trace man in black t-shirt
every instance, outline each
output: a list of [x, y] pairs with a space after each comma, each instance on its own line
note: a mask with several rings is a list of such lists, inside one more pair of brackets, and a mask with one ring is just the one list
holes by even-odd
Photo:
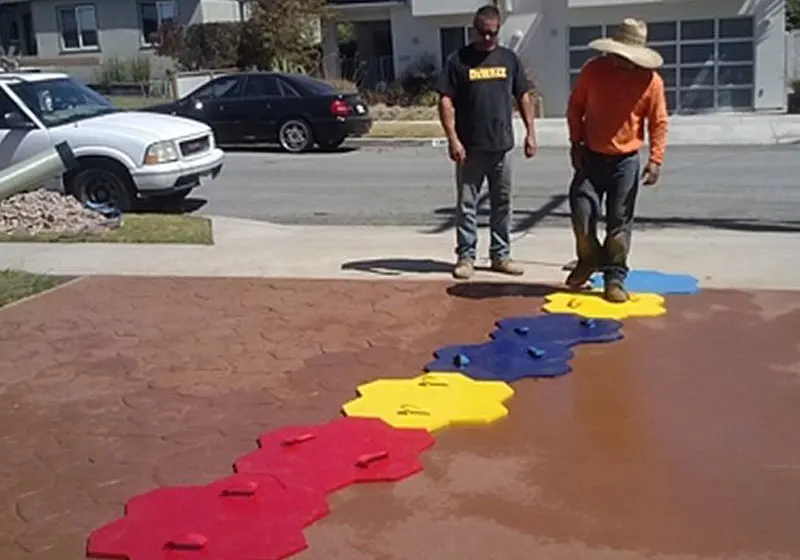
[[456, 246], [457, 261], [452, 275], [459, 280], [473, 277], [477, 240], [477, 225], [476, 208], [483, 182], [487, 178], [491, 207], [490, 226], [491, 230], [490, 253], [492, 270], [516, 276], [524, 274], [524, 269], [510, 257], [511, 184], [511, 151], [514, 147], [513, 118], [513, 100], [517, 99], [527, 132], [524, 145], [525, 156], [529, 158], [536, 153], [531, 86], [517, 56], [513, 51], [498, 45], [497, 39], [501, 23], [500, 12], [494, 5], [486, 5], [476, 12], [473, 25], [477, 40], [453, 53], [447, 60], [438, 84], [440, 120], [447, 136], [449, 156], [456, 164], [457, 199]]

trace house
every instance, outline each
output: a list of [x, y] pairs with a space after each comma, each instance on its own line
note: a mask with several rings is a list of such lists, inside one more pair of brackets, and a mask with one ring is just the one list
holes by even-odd
[[[595, 53], [586, 47], [592, 39], [613, 34], [615, 25], [626, 17], [636, 17], [649, 22], [650, 45], [662, 54], [666, 63], [661, 72], [665, 81], [670, 109], [675, 113], [693, 113], [727, 111], [785, 111], [787, 102], [785, 0], [499, 0], [498, 5], [504, 13], [501, 41], [518, 52], [523, 64], [534, 74], [548, 116], [562, 116], [571, 86], [582, 65]], [[452, 52], [468, 42], [472, 14], [485, 0], [332, 0], [339, 20], [352, 22], [360, 56], [366, 60], [378, 61], [388, 72], [379, 73], [380, 79], [389, 80], [400, 75], [422, 57], [427, 57], [439, 64]], [[340, 72], [336, 55], [336, 29], [330, 24], [324, 32], [325, 69], [330, 75]]]
[[32, 0], [22, 1], [0, 0], [0, 45], [7, 54], [12, 48], [17, 55], [22, 55], [22, 65], [59, 69], [91, 82], [104, 60], [114, 57], [128, 60], [141, 55], [153, 57], [155, 75], [170, 63], [155, 56], [147, 38], [163, 23], [174, 22], [180, 25], [216, 21], [234, 21], [240, 19], [241, 5], [237, 0]]

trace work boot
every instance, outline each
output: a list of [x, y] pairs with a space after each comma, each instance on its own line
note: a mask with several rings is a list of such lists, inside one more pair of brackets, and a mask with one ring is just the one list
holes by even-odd
[[578, 289], [584, 286], [591, 278], [595, 271], [595, 267], [589, 263], [584, 261], [578, 261], [577, 263], [565, 280], [565, 284], [572, 289]]
[[491, 270], [499, 273], [514, 276], [519, 276], [523, 275], [525, 271], [523, 266], [509, 258], [503, 258], [501, 259], [492, 259], [491, 266]]
[[604, 294], [606, 300], [612, 303], [624, 303], [628, 301], [629, 296], [622, 282], [616, 281], [606, 281], [605, 284]]
[[455, 265], [453, 269], [452, 274], [455, 279], [463, 280], [467, 280], [473, 277], [475, 272], [474, 263], [471, 259], [459, 259]]

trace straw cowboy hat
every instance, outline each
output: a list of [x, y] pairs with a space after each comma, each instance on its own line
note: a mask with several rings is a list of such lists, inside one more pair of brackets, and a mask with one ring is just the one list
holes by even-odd
[[662, 56], [654, 50], [646, 46], [647, 38], [647, 24], [643, 21], [631, 18], [627, 18], [622, 21], [613, 37], [596, 39], [588, 44], [590, 48], [606, 53], [618, 55], [643, 68], [650, 69], [657, 69], [664, 64]]

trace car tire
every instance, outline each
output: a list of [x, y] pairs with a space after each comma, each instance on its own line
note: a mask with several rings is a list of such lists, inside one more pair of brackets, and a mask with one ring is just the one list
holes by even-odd
[[128, 172], [122, 165], [114, 161], [100, 159], [89, 162], [81, 162], [81, 167], [69, 174], [65, 181], [66, 191], [76, 197], [83, 204], [89, 206], [102, 206], [115, 208], [121, 212], [126, 212], [132, 210], [136, 199], [135, 188]]
[[314, 137], [313, 132], [309, 124], [304, 120], [300, 118], [290, 118], [282, 123], [279, 129], [278, 138], [280, 146], [286, 151], [290, 153], [299, 153], [307, 151], [314, 145]]
[[319, 142], [319, 148], [323, 150], [330, 151], [338, 149], [345, 141], [345, 137], [337, 140], [331, 141]]

